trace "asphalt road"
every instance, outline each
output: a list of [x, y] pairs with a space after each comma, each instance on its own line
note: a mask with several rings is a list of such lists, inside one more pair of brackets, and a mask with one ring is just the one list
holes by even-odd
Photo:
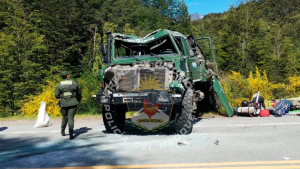
[[[73, 140], [68, 140], [68, 136], [64, 137], [60, 136], [60, 121], [52, 121], [53, 125], [49, 127], [41, 128], [33, 128], [35, 121], [26, 121], [4, 122], [0, 120], [0, 168], [41, 168], [97, 166], [93, 168], [155, 168], [159, 167], [170, 168], [230, 168], [234, 167], [239, 168], [300, 168], [300, 116], [286, 116], [284, 117], [253, 117], [213, 118], [199, 119], [195, 120], [193, 133], [189, 135], [174, 135], [172, 128], [168, 128], [156, 133], [145, 133], [138, 130], [127, 125], [125, 128], [125, 134], [121, 135], [110, 134], [106, 133], [101, 120], [77, 120], [75, 123], [75, 134], [76, 138]], [[179, 146], [178, 142], [187, 143]]]

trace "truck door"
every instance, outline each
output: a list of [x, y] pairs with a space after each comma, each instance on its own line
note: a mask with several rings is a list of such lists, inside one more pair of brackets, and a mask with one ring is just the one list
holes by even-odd
[[188, 68], [189, 72], [188, 72], [190, 77], [191, 77], [194, 82], [201, 81], [202, 79], [202, 74], [201, 70], [203, 69], [203, 65], [196, 54], [195, 49], [192, 48], [188, 40], [188, 39], [184, 38], [186, 39], [182, 39], [182, 46], [184, 46], [184, 54], [186, 58], [186, 64]]
[[[207, 81], [204, 75], [210, 68], [213, 72], [212, 77], [213, 75], [212, 85], [213, 89], [217, 96], [212, 96], [216, 98], [213, 99], [220, 99], [221, 102], [228, 116], [231, 117], [233, 114], [233, 110], [225, 94], [217, 77], [218, 72], [216, 63], [211, 39], [207, 37], [199, 38], [195, 39], [191, 34], [187, 39], [190, 46], [195, 53], [197, 53], [197, 56], [190, 56], [188, 60], [189, 67], [193, 78], [193, 81], [200, 81], [204, 82]], [[210, 43], [211, 51], [211, 56], [208, 58], [204, 53], [197, 42], [197, 40], [202, 40], [204, 39], [208, 39]]]

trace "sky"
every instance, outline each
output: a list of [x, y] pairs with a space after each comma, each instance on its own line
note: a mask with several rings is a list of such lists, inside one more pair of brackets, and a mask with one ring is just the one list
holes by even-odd
[[236, 7], [239, 0], [185, 0], [185, 2], [188, 7], [189, 12], [190, 14], [197, 13], [203, 15], [205, 15], [211, 13], [222, 13], [228, 10], [229, 9], [231, 4], [235, 5]]

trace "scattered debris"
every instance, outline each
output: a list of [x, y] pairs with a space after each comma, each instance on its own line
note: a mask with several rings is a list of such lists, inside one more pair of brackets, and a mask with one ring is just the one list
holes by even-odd
[[219, 141], [217, 140], [213, 143], [216, 145], [218, 145]]
[[184, 141], [182, 142], [178, 142], [178, 145], [183, 146], [183, 145], [187, 145], [188, 143]]
[[282, 157], [283, 159], [287, 160], [291, 159], [287, 157]]

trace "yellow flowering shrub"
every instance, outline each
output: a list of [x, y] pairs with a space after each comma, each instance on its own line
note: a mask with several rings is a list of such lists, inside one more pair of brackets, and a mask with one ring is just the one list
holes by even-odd
[[[235, 105], [240, 105], [240, 104], [243, 100], [247, 100], [247, 98], [243, 98], [242, 95], [242, 93], [235, 93], [231, 91], [235, 89], [231, 88], [233, 87], [232, 83], [236, 83], [237, 84], [233, 86], [239, 88], [238, 90], [242, 90], [243, 88], [243, 83], [244, 82], [236, 80], [242, 78], [240, 74], [236, 72], [232, 72], [232, 74], [226, 78], [230, 77], [229, 78], [231, 79], [222, 79], [221, 81], [222, 87], [229, 101], [232, 106]], [[223, 107], [221, 107], [221, 111], [225, 111], [225, 109], [223, 110]], [[234, 81], [231, 81], [232, 80]]]
[[281, 83], [279, 84], [273, 84], [269, 82], [266, 73], [266, 71], [263, 71], [263, 75], [260, 73], [258, 68], [256, 68], [255, 77], [252, 72], [250, 72], [248, 78], [243, 77], [240, 73], [234, 71], [229, 75], [222, 82], [223, 88], [229, 101], [233, 107], [237, 106], [241, 106], [241, 102], [244, 100], [250, 100], [253, 98], [253, 94], [257, 93], [259, 90], [261, 96], [266, 100], [274, 99], [272, 94], [276, 91], [282, 91], [285, 89], [286, 85]]
[[[21, 101], [21, 114], [26, 116], [30, 116], [38, 114], [39, 109], [40, 105], [40, 102], [43, 101], [46, 103], [46, 110], [49, 115], [54, 116], [60, 116], [60, 109], [57, 105], [57, 104], [59, 100], [55, 98], [54, 93], [56, 87], [58, 83], [61, 79], [59, 76], [55, 76], [51, 77], [51, 82], [47, 81], [48, 84], [44, 87], [41, 93], [34, 95], [29, 96], [25, 99]], [[93, 101], [93, 99], [92, 95], [99, 92], [99, 88], [96, 75], [95, 77], [91, 72], [84, 72], [81, 76], [77, 81], [81, 89], [82, 93], [82, 99], [78, 106], [77, 114], [82, 114], [80, 113], [88, 114], [97, 114], [101, 113], [100, 108], [100, 106]]]
[[24, 100], [21, 101], [22, 106], [21, 107], [21, 114], [27, 116], [37, 115], [39, 111], [41, 101], [44, 101], [46, 104], [46, 110], [49, 115], [55, 116], [59, 116], [60, 114], [60, 109], [57, 105], [57, 104], [59, 100], [55, 98], [54, 93], [57, 84], [58, 83], [54, 82], [47, 81], [48, 85], [44, 86], [42, 92], [36, 95], [34, 95], [28, 96], [28, 98]]
[[300, 97], [300, 77], [298, 76], [293, 76], [288, 78], [289, 82], [289, 84], [286, 89], [287, 93], [288, 96], [291, 97]]

